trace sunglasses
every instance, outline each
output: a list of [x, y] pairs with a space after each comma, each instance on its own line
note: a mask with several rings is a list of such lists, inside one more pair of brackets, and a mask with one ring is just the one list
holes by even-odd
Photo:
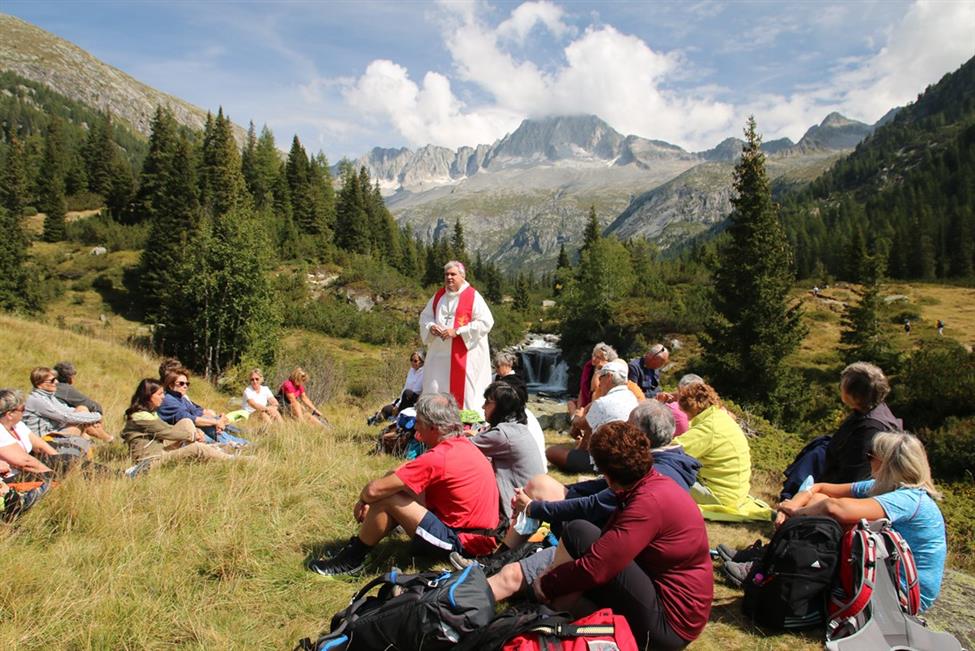
[[46, 379], [41, 383], [46, 383], [57, 382], [57, 377], [51, 377]]
[[175, 381], [175, 386], [189, 387], [191, 382], [187, 381], [182, 381], [184, 382], [177, 381], [176, 383]]

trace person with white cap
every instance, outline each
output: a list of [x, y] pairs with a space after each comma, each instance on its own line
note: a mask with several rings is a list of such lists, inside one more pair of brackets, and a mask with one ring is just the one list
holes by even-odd
[[601, 396], [593, 402], [584, 419], [579, 423], [582, 434], [577, 446], [558, 445], [549, 447], [546, 451], [546, 456], [549, 462], [566, 472], [592, 472], [592, 464], [588, 449], [589, 437], [599, 426], [609, 422], [628, 420], [630, 413], [637, 405], [639, 401], [627, 385], [628, 368], [626, 362], [618, 359], [606, 363], [597, 371], [598, 385], [597, 389]]

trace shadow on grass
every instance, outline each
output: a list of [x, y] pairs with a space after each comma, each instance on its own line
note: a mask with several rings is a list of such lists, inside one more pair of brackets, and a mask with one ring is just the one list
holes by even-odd
[[[419, 553], [410, 540], [400, 537], [390, 537], [377, 544], [370, 553], [364, 569], [355, 576], [366, 577], [386, 573], [393, 567], [412, 573], [447, 567], [447, 559]], [[302, 549], [306, 552], [304, 563], [306, 567], [313, 561], [332, 557], [347, 543], [349, 539], [340, 539], [321, 542], [311, 545], [305, 545]]]
[[756, 636], [764, 638], [783, 635], [795, 638], [809, 644], [823, 644], [823, 633], [822, 628], [813, 628], [802, 631], [774, 631], [761, 628], [752, 622], [742, 611], [742, 602], [743, 598], [741, 594], [731, 597], [715, 598], [713, 602], [709, 622], [719, 622], [738, 629], [750, 636]]

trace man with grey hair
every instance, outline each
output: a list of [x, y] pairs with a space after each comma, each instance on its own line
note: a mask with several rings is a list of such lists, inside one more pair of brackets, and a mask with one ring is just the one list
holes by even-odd
[[309, 569], [323, 575], [347, 574], [361, 571], [370, 550], [399, 524], [410, 537], [417, 552], [433, 552], [445, 557], [451, 552], [462, 552], [471, 556], [489, 553], [495, 548], [500, 520], [500, 499], [492, 464], [464, 434], [457, 403], [449, 393], [423, 394], [415, 405], [417, 438], [428, 448], [427, 452], [384, 476], [369, 482], [362, 490], [353, 510], [354, 517], [361, 525], [359, 532], [331, 558], [312, 561]]
[[493, 316], [481, 294], [466, 281], [466, 270], [464, 264], [453, 259], [444, 266], [444, 284], [429, 301], [421, 313], [419, 322], [421, 339], [428, 349], [423, 381], [423, 393], [450, 392], [461, 408], [481, 412], [483, 405], [483, 393], [491, 381], [491, 364], [488, 335], [494, 324]]
[[653, 344], [644, 356], [632, 359], [628, 364], [628, 373], [629, 379], [637, 384], [648, 399], [654, 397], [660, 390], [659, 370], [669, 362], [669, 352], [664, 344]]
[[687, 491], [696, 482], [701, 463], [686, 453], [680, 445], [674, 442], [675, 420], [672, 412], [666, 405], [654, 400], [645, 400], [637, 405], [630, 413], [629, 423], [640, 429], [650, 441], [655, 470], [671, 478]]
[[632, 393], [627, 385], [627, 365], [621, 360], [617, 359], [606, 363], [597, 371], [598, 387], [602, 396], [594, 401], [585, 416], [578, 423], [582, 435], [576, 447], [558, 445], [549, 447], [546, 451], [546, 457], [552, 464], [567, 472], [592, 472], [592, 463], [588, 451], [588, 442], [592, 432], [605, 423], [616, 421], [627, 421], [632, 410], [638, 403], [637, 397]]

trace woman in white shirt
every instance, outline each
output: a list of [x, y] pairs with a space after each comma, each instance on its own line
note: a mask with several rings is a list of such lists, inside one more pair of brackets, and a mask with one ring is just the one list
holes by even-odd
[[264, 422], [280, 422], [282, 418], [277, 401], [269, 387], [263, 384], [263, 376], [260, 370], [255, 368], [249, 373], [249, 384], [243, 391], [243, 408], [250, 415], [257, 414]]
[[[422, 391], [425, 356], [423, 350], [416, 350], [411, 354], [410, 364], [405, 383], [400, 395], [395, 401], [383, 407], [380, 411], [382, 419], [387, 420], [396, 415], [402, 410], [414, 406]], [[381, 421], [375, 416], [368, 420], [370, 425]]]
[[12, 468], [25, 473], [50, 473], [51, 469], [39, 459], [31, 455], [32, 452], [54, 458], [58, 455], [57, 451], [41, 438], [32, 432], [22, 421], [25, 401], [22, 392], [12, 389], [0, 389], [0, 461], [7, 463]]

